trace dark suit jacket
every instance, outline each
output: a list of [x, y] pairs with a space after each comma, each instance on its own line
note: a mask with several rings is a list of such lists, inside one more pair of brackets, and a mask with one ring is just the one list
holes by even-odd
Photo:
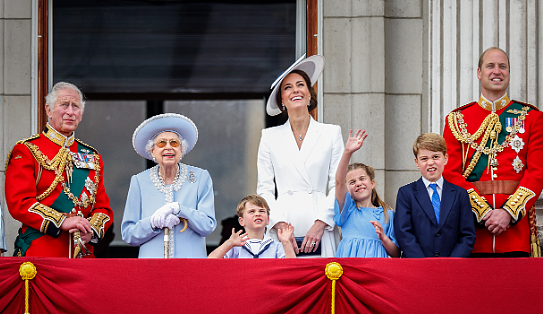
[[445, 180], [444, 179], [440, 210], [440, 222], [438, 226], [430, 198], [424, 183], [421, 178], [416, 181], [402, 187], [398, 192], [394, 222], [394, 226], [396, 238], [403, 253], [402, 257], [468, 257], [473, 249], [476, 236], [470, 201], [466, 190]]

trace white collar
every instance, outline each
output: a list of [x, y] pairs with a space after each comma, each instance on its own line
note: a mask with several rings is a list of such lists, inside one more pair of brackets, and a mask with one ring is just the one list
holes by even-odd
[[438, 185], [436, 186], [440, 188], [439, 189], [443, 190], [443, 186], [444, 180], [442, 175], [436, 182], [431, 182], [422, 176], [423, 183], [424, 183], [427, 189], [428, 189], [430, 184], [435, 183]]

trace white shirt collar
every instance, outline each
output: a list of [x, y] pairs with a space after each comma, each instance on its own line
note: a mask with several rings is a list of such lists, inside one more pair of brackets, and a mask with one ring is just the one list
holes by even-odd
[[442, 175], [436, 182], [430, 182], [430, 181], [423, 177], [421, 177], [426, 188], [429, 189], [429, 188], [432, 189], [428, 186], [432, 183], [436, 183], [439, 190], [442, 190], [443, 188], [443, 184], [444, 180]]

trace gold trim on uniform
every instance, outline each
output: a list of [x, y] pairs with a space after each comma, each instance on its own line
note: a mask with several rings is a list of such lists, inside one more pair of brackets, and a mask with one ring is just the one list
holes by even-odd
[[47, 170], [55, 172], [56, 176], [48, 189], [35, 198], [39, 201], [44, 199], [51, 194], [54, 189], [55, 189], [59, 182], [64, 181], [64, 178], [62, 170], [65, 169], [66, 165], [68, 161], [69, 153], [69, 149], [65, 148], [61, 148], [55, 157], [51, 160], [44, 154], [39, 150], [39, 147], [31, 143], [24, 143], [24, 145], [28, 147], [30, 151], [40, 166]]
[[66, 216], [50, 207], [37, 202], [31, 207], [27, 210], [30, 212], [35, 213], [41, 216], [44, 220], [40, 229], [41, 232], [44, 233], [47, 231], [48, 225], [48, 221], [53, 223], [56, 227], [58, 229], [66, 217]]
[[476, 216], [478, 224], [479, 223], [480, 223], [483, 218], [488, 212], [492, 210], [492, 208], [488, 202], [475, 191], [476, 190], [472, 188], [467, 191], [469, 196], [470, 202], [472, 207], [472, 211]]
[[[470, 175], [482, 154], [488, 155], [488, 159], [489, 165], [496, 163], [496, 157], [499, 152], [502, 152], [505, 147], [509, 146], [511, 142], [516, 136], [530, 107], [526, 106], [521, 110], [517, 121], [511, 132], [505, 138], [501, 144], [498, 143], [498, 135], [502, 130], [502, 126], [498, 115], [494, 112], [490, 113], [483, 121], [476, 132], [472, 136], [467, 130], [467, 124], [465, 123], [463, 114], [459, 111], [451, 112], [448, 116], [448, 123], [453, 135], [458, 141], [462, 143], [462, 167], [464, 170], [463, 175], [466, 179]], [[474, 149], [475, 151], [468, 166], [466, 168], [470, 148]], [[486, 147], [489, 138], [491, 141], [490, 146]], [[482, 136], [479, 144], [476, 142]]]
[[528, 201], [535, 196], [535, 193], [527, 188], [523, 187], [519, 187], [514, 194], [510, 196], [503, 207], [504, 209], [508, 211], [515, 221], [521, 218], [526, 215], [526, 210], [525, 206]]
[[94, 213], [92, 217], [90, 219], [90, 223], [91, 227], [95, 232], [101, 240], [104, 236], [104, 230], [106, 222], [110, 220], [109, 216], [103, 213]]
[[44, 136], [54, 143], [58, 145], [63, 147], [67, 147], [71, 146], [74, 142], [74, 133], [69, 137], [67, 137], [57, 131], [48, 124], [43, 132]]
[[[27, 141], [33, 140], [39, 138], [39, 134], [34, 134], [33, 136], [20, 140], [15, 144], [21, 144], [26, 142]], [[5, 163], [5, 170], [6, 172], [10, 159], [11, 161], [11, 156], [13, 149], [13, 147], [9, 152], [6, 158]], [[19, 159], [17, 156], [13, 159]]]
[[[69, 149], [65, 147], [60, 148], [56, 156], [51, 160], [39, 150], [39, 147], [31, 143], [24, 143], [28, 148], [40, 166], [47, 170], [55, 172], [55, 178], [47, 190], [35, 198], [39, 201], [48, 197], [60, 182], [64, 192], [73, 203], [75, 206], [79, 206], [85, 208], [94, 202], [97, 189], [96, 189], [90, 194], [89, 198], [82, 201], [78, 200], [79, 196], [74, 196], [71, 192], [69, 186], [65, 181], [63, 171], [67, 172], [68, 181], [71, 180], [71, 170], [73, 167], [73, 159]], [[94, 170], [95, 171], [94, 186], [96, 187], [99, 185], [100, 157], [97, 153], [94, 153], [94, 159], [96, 163]]]
[[484, 109], [490, 111], [498, 111], [505, 107], [510, 103], [510, 99], [508, 97], [506, 93], [504, 96], [497, 100], [493, 102], [492, 102], [488, 100], [482, 95], [480, 97], [478, 101], [478, 105]]
[[[97, 187], [93, 190], [88, 198], [84, 198], [80, 201], [78, 196], [73, 195], [70, 190], [69, 185], [63, 181], [61, 185], [62, 185], [64, 192], [70, 200], [72, 200], [73, 204], [80, 207], [85, 208], [94, 203], [97, 192]], [[96, 161], [95, 170], [94, 168], [95, 173], [94, 186], [96, 187], [99, 185], [100, 173], [99, 174], [100, 168], [100, 156], [96, 153], [94, 153], [94, 157]], [[86, 178], [90, 181], [89, 177]], [[82, 195], [85, 195], [84, 191]]]

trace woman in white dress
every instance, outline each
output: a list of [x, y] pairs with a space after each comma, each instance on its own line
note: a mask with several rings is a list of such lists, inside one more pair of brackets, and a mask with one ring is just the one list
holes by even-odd
[[340, 126], [320, 123], [314, 120], [309, 113], [317, 106], [316, 93], [313, 88], [324, 67], [324, 56], [316, 55], [305, 59], [301, 58], [279, 77], [272, 86], [273, 89], [267, 104], [268, 115], [287, 114], [289, 119], [284, 125], [263, 129], [258, 154], [258, 180], [257, 193], [265, 198], [270, 206], [270, 228], [268, 232], [271, 237], [276, 238], [277, 230], [283, 221], [294, 225], [294, 236], [292, 240], [295, 251], [301, 255], [329, 257], [334, 256], [339, 239], [339, 233], [333, 221], [334, 211], [335, 173], [344, 148]]

